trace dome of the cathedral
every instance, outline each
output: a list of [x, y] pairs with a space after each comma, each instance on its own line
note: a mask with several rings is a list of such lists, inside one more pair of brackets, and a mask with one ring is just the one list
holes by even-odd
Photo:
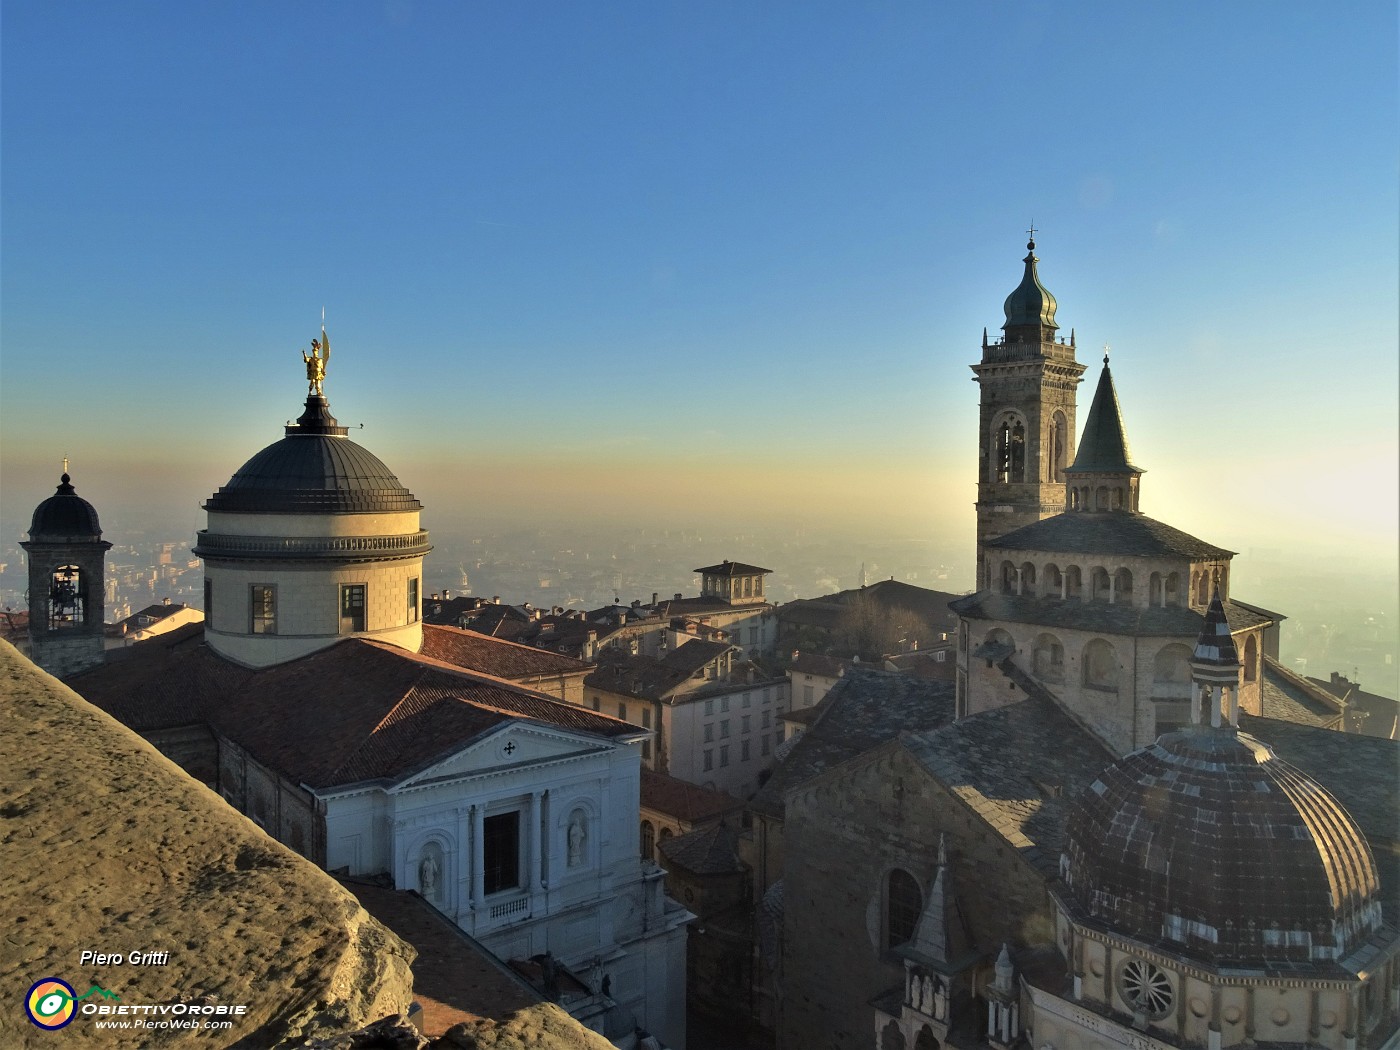
[[1057, 329], [1054, 319], [1057, 307], [1055, 298], [1039, 281], [1036, 264], [1039, 260], [1034, 254], [1035, 241], [1031, 240], [1027, 245], [1028, 254], [1024, 259], [1025, 269], [1021, 283], [1004, 301], [1005, 322], [1004, 329], [1020, 326], [1043, 326]]
[[62, 476], [55, 494], [39, 504], [34, 511], [29, 532], [31, 541], [90, 541], [100, 539], [101, 531], [97, 512], [91, 504], [77, 494], [66, 471]]
[[1269, 961], [1322, 961], [1342, 958], [1375, 930], [1381, 922], [1377, 869], [1365, 837], [1341, 805], [1322, 787], [1276, 757], [1267, 745], [1232, 728], [1193, 727], [1169, 734], [1110, 765], [1078, 799], [1069, 821], [1066, 878], [1071, 896], [1087, 918], [1100, 920], [1117, 932], [1150, 943], [1163, 944], [1217, 964]]
[[323, 396], [313, 395], [307, 398], [306, 410], [296, 423], [286, 427], [286, 436], [253, 456], [205, 503], [205, 510], [225, 512], [293, 512], [297, 513], [416, 512], [423, 507], [380, 459], [347, 437], [347, 428], [338, 425]]

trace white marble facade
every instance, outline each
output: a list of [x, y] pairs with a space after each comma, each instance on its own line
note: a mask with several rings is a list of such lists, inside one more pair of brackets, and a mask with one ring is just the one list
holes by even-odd
[[521, 719], [503, 725], [450, 757], [396, 783], [348, 787], [319, 793], [326, 813], [327, 867], [359, 873], [390, 872], [398, 889], [414, 889], [504, 961], [549, 953], [597, 989], [607, 977], [608, 996], [635, 1016], [637, 1023], [677, 1050], [685, 1046], [685, 925], [694, 917], [664, 896], [662, 870], [639, 859], [638, 824], [641, 738], [612, 741], [583, 732]]

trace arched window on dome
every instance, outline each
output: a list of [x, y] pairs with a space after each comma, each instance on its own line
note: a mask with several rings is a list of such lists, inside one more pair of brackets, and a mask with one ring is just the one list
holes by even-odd
[[1196, 575], [1196, 604], [1203, 608], [1208, 605], [1210, 601], [1209, 582], [1209, 575], [1205, 570], [1201, 570]]
[[55, 568], [50, 574], [48, 600], [48, 630], [55, 631], [78, 628], [87, 623], [86, 587], [81, 567], [70, 564]]
[[1110, 598], [1110, 579], [1108, 571], [1103, 566], [1097, 566], [1092, 569], [1090, 579], [1090, 600], [1108, 602]]
[[886, 877], [884, 919], [884, 948], [888, 951], [912, 940], [923, 905], [921, 890], [915, 878], [904, 870], [895, 868]]
[[1168, 574], [1164, 582], [1164, 604], [1169, 607], [1178, 607], [1181, 603], [1181, 577], [1179, 573], [1173, 572]]
[[1150, 574], [1148, 585], [1148, 606], [1154, 608], [1161, 607], [1165, 604], [1163, 594], [1163, 577], [1158, 571]]
[[1094, 496], [1094, 510], [1099, 511], [1104, 511], [1109, 509], [1108, 487], [1100, 485], [1096, 488]]
[[1050, 563], [1045, 568], [1043, 578], [1043, 592], [1045, 596], [1055, 598], [1063, 597], [1064, 577], [1056, 563]]
[[1082, 599], [1083, 593], [1082, 571], [1078, 565], [1070, 565], [1065, 570], [1065, 594], [1068, 599]]
[[1036, 592], [1036, 569], [1033, 563], [1029, 562], [1025, 562], [1021, 567], [1021, 593], [1025, 595], [1034, 595]]

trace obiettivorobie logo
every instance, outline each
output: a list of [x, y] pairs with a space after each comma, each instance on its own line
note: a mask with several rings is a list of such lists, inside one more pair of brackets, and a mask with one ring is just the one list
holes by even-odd
[[77, 995], [71, 985], [58, 978], [48, 977], [35, 982], [26, 996], [25, 1007], [29, 1020], [38, 1027], [48, 1030], [57, 1030], [71, 1023], [77, 1011], [76, 1003], [91, 996], [96, 995], [104, 999], [121, 999], [118, 995], [95, 984], [81, 995]]
[[[25, 997], [25, 1011], [31, 1023], [44, 1030], [57, 1030], [68, 1026], [79, 1016], [91, 1021], [96, 1028], [125, 1029], [224, 1029], [233, 1027], [234, 1019], [247, 1015], [248, 1006], [241, 1004], [222, 1004], [213, 996], [200, 996], [191, 1000], [160, 1003], [122, 1002], [122, 996], [95, 984], [79, 996], [69, 983], [56, 977], [46, 977], [34, 983]], [[115, 1004], [98, 1000], [117, 1000]]]

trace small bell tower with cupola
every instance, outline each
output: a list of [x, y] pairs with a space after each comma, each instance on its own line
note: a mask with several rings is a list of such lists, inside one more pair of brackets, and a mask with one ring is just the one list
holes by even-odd
[[58, 677], [68, 677], [104, 663], [104, 560], [111, 543], [102, 540], [98, 515], [92, 505], [76, 494], [66, 467], [55, 494], [38, 505], [33, 514], [28, 540], [20, 543], [28, 554], [28, 566], [31, 657], [36, 665]]
[[1086, 368], [1076, 361], [1073, 331], [1068, 341], [1058, 334], [1055, 299], [1039, 280], [1033, 226], [1021, 282], [1004, 301], [1003, 337], [990, 342], [984, 329], [981, 361], [971, 366], [981, 389], [977, 510], [977, 589], [989, 587], [982, 547], [987, 541], [1066, 510], [1065, 471], [1074, 458], [1074, 435], [1076, 431], [1076, 389]]

